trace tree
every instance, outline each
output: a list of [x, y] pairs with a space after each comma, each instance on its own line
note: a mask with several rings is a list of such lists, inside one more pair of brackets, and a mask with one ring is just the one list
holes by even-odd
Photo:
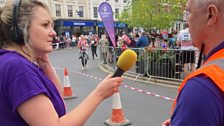
[[172, 24], [172, 22], [178, 20], [182, 20], [182, 16], [184, 5], [186, 4], [186, 0], [167, 0], [164, 2], [165, 0], [133, 0], [131, 4], [124, 9], [124, 10], [119, 17], [119, 20], [126, 23], [131, 27], [141, 27], [145, 29], [146, 31], [150, 31], [154, 28], [159, 29], [165, 29], [169, 28]]

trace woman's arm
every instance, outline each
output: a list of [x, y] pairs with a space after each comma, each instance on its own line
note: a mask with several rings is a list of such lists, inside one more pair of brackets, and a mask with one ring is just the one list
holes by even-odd
[[118, 87], [119, 87], [122, 81], [121, 77], [111, 78], [111, 76], [108, 76], [102, 81], [100, 83], [96, 88], [95, 90], [91, 92], [87, 98], [78, 106], [72, 110], [72, 111], [65, 115], [60, 118], [58, 116], [55, 110], [53, 105], [48, 97], [42, 94], [40, 94], [36, 96], [21, 104], [17, 109], [19, 113], [26, 122], [31, 126], [83, 126], [84, 124], [91, 115], [96, 109], [99, 104], [105, 99], [109, 97], [114, 93], [118, 91]]
[[58, 90], [61, 96], [62, 98], [63, 96], [63, 89], [60, 78], [58, 76], [55, 70], [51, 64], [47, 64], [47, 65], [43, 70], [46, 75], [54, 84]]

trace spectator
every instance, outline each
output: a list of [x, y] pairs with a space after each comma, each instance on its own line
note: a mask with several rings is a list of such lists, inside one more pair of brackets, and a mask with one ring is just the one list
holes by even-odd
[[[109, 44], [109, 47], [107, 47], [108, 49], [107, 57], [107, 61], [110, 63], [113, 63], [113, 55], [114, 47], [112, 42], [109, 36], [110, 35], [107, 35], [107, 39]], [[116, 38], [115, 37], [115, 39], [116, 39]], [[115, 44], [115, 46], [116, 46], [116, 45]]]
[[125, 41], [124, 40], [121, 47], [123, 52], [125, 50], [128, 48], [128, 47]]
[[100, 40], [99, 41], [99, 45], [102, 47], [100, 47], [103, 59], [105, 65], [106, 63], [107, 65], [107, 54], [108, 50], [107, 52], [109, 44], [108, 39], [107, 39], [105, 34], [103, 35], [102, 35]]
[[72, 41], [71, 39], [72, 43], [72, 47], [75, 47], [77, 44], [77, 40], [76, 35], [72, 35]]
[[175, 47], [175, 39], [173, 34], [168, 34], [168, 42], [169, 48], [174, 49]]
[[[185, 74], [186, 75], [187, 75], [193, 71], [195, 70], [195, 52], [196, 48], [193, 46], [193, 42], [192, 42], [190, 33], [189, 32], [189, 28], [187, 23], [184, 23], [184, 29], [179, 32], [178, 35], [177, 40], [177, 44], [181, 46], [180, 50], [181, 49], [182, 50], [181, 57], [181, 61], [183, 65], [183, 70]], [[190, 72], [188, 68], [188, 67], [188, 63], [190, 63]]]
[[140, 38], [138, 40], [136, 44], [137, 45], [135, 46], [140, 48], [149, 46], [148, 39], [146, 36], [145, 32], [142, 32], [142, 34]]
[[125, 42], [128, 46], [131, 42], [130, 37], [129, 39], [129, 35], [128, 37], [125, 32], [122, 32], [122, 40], [125, 41]]

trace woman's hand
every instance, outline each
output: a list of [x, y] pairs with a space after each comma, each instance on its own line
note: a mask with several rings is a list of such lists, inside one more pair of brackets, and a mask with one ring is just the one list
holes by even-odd
[[45, 56], [41, 56], [37, 58], [37, 61], [40, 69], [44, 70], [46, 68], [44, 67], [51, 66], [49, 59], [48, 54], [43, 55]]
[[57, 75], [56, 71], [55, 70], [51, 64], [47, 53], [46, 55], [44, 55], [38, 58], [37, 60], [39, 67], [44, 73], [54, 84], [58, 90], [61, 95], [62, 97], [63, 95], [63, 94], [61, 82], [58, 76]]
[[105, 99], [111, 96], [116, 92], [118, 92], [118, 89], [121, 84], [121, 82], [124, 80], [120, 77], [117, 77], [111, 78], [111, 75], [108, 75], [104, 80], [100, 82], [100, 84], [96, 87], [95, 92], [96, 95], [102, 97], [100, 98]]
[[56, 76], [56, 72], [52, 65], [51, 65], [50, 61], [48, 57], [48, 54], [45, 55], [40, 57], [38, 57], [37, 61], [40, 69], [41, 69], [50, 80], [53, 80]]

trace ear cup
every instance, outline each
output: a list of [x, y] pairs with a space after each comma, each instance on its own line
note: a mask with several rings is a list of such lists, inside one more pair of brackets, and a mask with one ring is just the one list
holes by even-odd
[[18, 26], [18, 24], [16, 27], [12, 28], [12, 32], [11, 30], [12, 34], [12, 40], [18, 44], [20, 44], [18, 45], [24, 44], [23, 32], [23, 28]]
[[24, 44], [23, 33], [23, 29], [22, 27], [18, 25], [18, 20], [19, 10], [20, 0], [15, 0], [15, 4], [13, 10], [12, 25], [10, 30], [11, 34], [11, 37], [13, 41], [20, 45]]

